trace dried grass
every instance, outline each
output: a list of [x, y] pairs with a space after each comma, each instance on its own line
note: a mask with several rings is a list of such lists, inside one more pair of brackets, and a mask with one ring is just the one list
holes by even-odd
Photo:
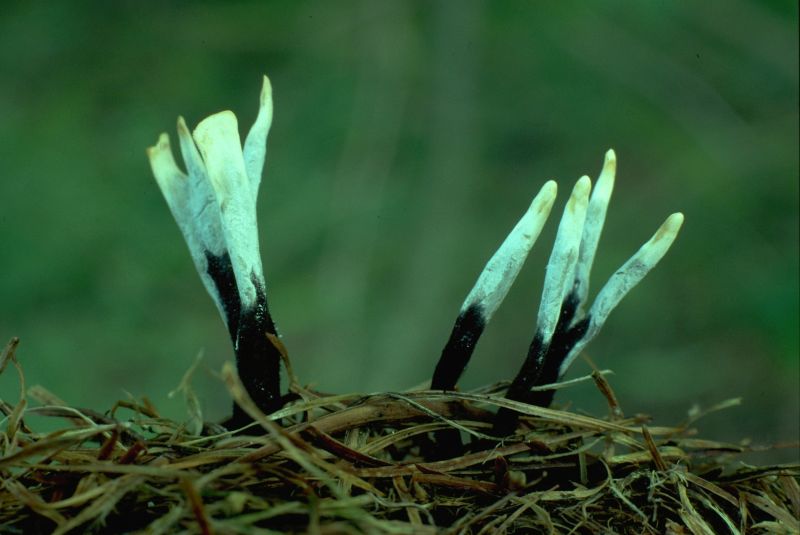
[[[329, 396], [306, 390], [292, 377], [290, 388], [298, 399], [267, 418], [248, 399], [231, 366], [223, 368], [223, 378], [234, 399], [256, 420], [248, 434], [226, 432], [219, 425], [204, 423], [187, 377], [180, 387], [190, 409], [188, 422], [163, 419], [149, 402], [123, 402], [105, 414], [69, 407], [39, 386], [26, 390], [13, 339], [2, 355], [0, 373], [11, 364], [18, 370], [22, 394], [16, 401], [0, 399], [3, 433], [0, 437], [0, 532], [7, 533], [320, 533], [644, 533], [649, 534], [800, 533], [800, 465], [753, 467], [736, 461], [746, 447], [696, 438], [694, 425], [700, 413], [678, 427], [647, 426], [646, 416], [624, 417], [602, 372], [572, 382], [594, 380], [609, 401], [609, 417], [597, 418], [573, 412], [529, 406], [501, 398], [499, 386], [466, 393], [413, 392]], [[472, 450], [443, 460], [432, 439], [435, 432], [454, 428], [471, 437]], [[516, 435], [500, 442], [490, 436], [492, 414], [497, 407], [509, 407], [523, 414]], [[26, 425], [30, 415], [62, 419], [69, 424], [56, 432], [40, 433]], [[738, 403], [734, 399], [709, 410], [719, 410]]]

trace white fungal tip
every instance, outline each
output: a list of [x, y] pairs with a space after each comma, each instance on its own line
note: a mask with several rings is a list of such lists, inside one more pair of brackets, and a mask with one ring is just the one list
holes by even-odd
[[574, 187], [568, 202], [568, 207], [571, 211], [580, 210], [585, 210], [588, 203], [589, 195], [590, 194], [592, 185], [591, 180], [586, 174], [579, 179]]
[[[244, 187], [240, 182], [246, 175], [238, 129], [238, 122], [233, 112], [225, 110], [212, 115], [202, 120], [193, 131], [193, 137], [204, 161], [207, 173], [221, 208], [225, 207], [227, 199], [232, 191], [239, 190]], [[249, 183], [245, 189], [241, 190], [241, 194], [251, 199], [255, 207], [255, 198], [250, 194]]]
[[578, 194], [583, 195], [588, 195], [591, 188], [591, 178], [587, 175], [583, 175], [578, 181], [574, 189]]
[[183, 116], [178, 116], [177, 123], [177, 130], [180, 136], [189, 135], [190, 137], [190, 132]]
[[653, 236], [643, 247], [652, 257], [651, 261], [654, 265], [664, 255], [676, 238], [684, 220], [684, 215], [679, 212], [671, 215], [665, 220]]
[[616, 156], [612, 148], [606, 153], [603, 167], [597, 181], [593, 197], [598, 197], [604, 205], [602, 218], [604, 219], [605, 211], [605, 205], [607, 205], [613, 189], [617, 167], [617, 163]]
[[557, 195], [557, 183], [551, 179], [543, 185], [539, 192], [534, 198], [528, 211], [535, 214], [541, 214], [540, 217], [547, 218], [555, 200]]
[[214, 114], [202, 120], [193, 131], [193, 137], [203, 153], [202, 148], [216, 139], [222, 139], [235, 132], [238, 139], [238, 122], [234, 113], [228, 109]]
[[558, 190], [558, 186], [556, 180], [548, 180], [542, 187], [537, 197], [541, 196], [543, 200], [554, 200], [557, 195]]
[[156, 179], [162, 186], [174, 178], [183, 175], [178, 167], [174, 159], [171, 148], [168, 134], [162, 133], [159, 137], [156, 144], [146, 149], [146, 153], [150, 162], [153, 173]]
[[169, 137], [167, 133], [161, 133], [155, 145], [147, 148], [146, 150], [148, 157], [152, 159], [153, 157], [157, 155], [159, 151], [168, 150], [170, 147]]
[[665, 235], [669, 235], [676, 236], [680, 229], [684, 221], [684, 216], [682, 212], [678, 212], [670, 215], [660, 228], [659, 233], [664, 233]]
[[269, 105], [271, 108], [272, 102], [272, 88], [271, 83], [268, 77], [264, 74], [262, 89], [260, 95], [260, 105], [265, 106]]
[[669, 249], [676, 238], [683, 222], [684, 218], [683, 214], [679, 212], [671, 215], [665, 220], [648, 242], [644, 244], [631, 260], [640, 259], [641, 263], [645, 270], [642, 276], [659, 262]]
[[269, 78], [265, 75], [263, 79], [263, 84], [260, 96], [259, 110], [255, 121], [244, 140], [243, 155], [247, 175], [250, 181], [252, 191], [256, 194], [259, 188], [265, 161], [267, 138], [271, 126], [273, 114], [272, 88]]
[[606, 153], [604, 162], [603, 171], [604, 173], [608, 172], [614, 174], [616, 171], [617, 160], [615, 151], [613, 149], [609, 149]]
[[[147, 154], [154, 177], [175, 219], [185, 236], [190, 230], [191, 223], [187, 213], [187, 202], [188, 196], [186, 175], [177, 167], [170, 145], [169, 136], [163, 132], [155, 145], [146, 149]], [[191, 246], [191, 238], [187, 237], [187, 243]]]

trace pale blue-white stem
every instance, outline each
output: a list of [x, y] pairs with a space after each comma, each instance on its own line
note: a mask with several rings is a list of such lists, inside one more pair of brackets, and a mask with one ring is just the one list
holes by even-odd
[[591, 181], [588, 176], [583, 176], [576, 184], [564, 210], [550, 258], [546, 269], [544, 285], [537, 320], [536, 336], [545, 348], [549, 345], [558, 322], [562, 305], [572, 287], [575, 277], [575, 272], [591, 187]]
[[[197, 204], [197, 196], [196, 181], [197, 171], [188, 166], [195, 176], [188, 177], [177, 167], [171, 149], [168, 135], [165, 133], [160, 136], [156, 145], [147, 149], [152, 171], [174, 218], [186, 242], [196, 269], [205, 287], [227, 325], [228, 320], [224, 308], [223, 297], [216, 283], [209, 273], [206, 251], [213, 249], [215, 254], [222, 255], [224, 248], [219, 227], [219, 216], [213, 196], [208, 200], [210, 209], [205, 211], [204, 217], [198, 219], [196, 212]], [[217, 228], [217, 240], [209, 239], [209, 228]]]
[[487, 263], [461, 307], [462, 312], [473, 306], [481, 307], [483, 319], [487, 324], [505, 298], [518, 275], [531, 249], [538, 238], [549, 215], [557, 193], [557, 184], [551, 180], [546, 183], [534, 199], [526, 212], [509, 234], [495, 253]]
[[180, 144], [181, 153], [189, 175], [190, 185], [190, 216], [204, 246], [208, 252], [214, 255], [221, 255], [227, 252], [226, 246], [221, 226], [221, 222], [215, 194], [207, 174], [204, 163], [191, 135], [183, 117], [178, 117], [177, 128]]
[[581, 310], [587, 301], [588, 297], [591, 270], [604, 224], [608, 205], [613, 191], [617, 164], [616, 156], [612, 148], [606, 152], [603, 168], [594, 186], [587, 210], [582, 236], [578, 260], [575, 272], [574, 290], [576, 297], [578, 312], [572, 321], [577, 321], [582, 314]]
[[666, 253], [674, 242], [683, 223], [684, 217], [682, 213], [674, 213], [668, 217], [653, 236], [627, 261], [614, 274], [600, 291], [588, 313], [589, 323], [585, 334], [572, 349], [561, 365], [560, 375], [564, 374], [575, 359], [585, 347], [599, 332], [610, 314], [628, 292], [640, 282], [652, 268], [656, 266]]
[[243, 308], [255, 306], [259, 290], [263, 291], [263, 272], [258, 241], [255, 198], [255, 194], [245, 168], [236, 116], [230, 111], [222, 111], [202, 120], [194, 130], [193, 137], [202, 156], [208, 176], [217, 201], [223, 236], [227, 245]]
[[266, 155], [267, 141], [268, 134], [272, 123], [273, 113], [272, 88], [268, 77], [264, 75], [262, 89], [260, 95], [260, 103], [257, 117], [246, 138], [243, 149], [243, 154], [246, 172], [251, 184], [251, 189], [254, 194], [254, 203], [259, 188]]

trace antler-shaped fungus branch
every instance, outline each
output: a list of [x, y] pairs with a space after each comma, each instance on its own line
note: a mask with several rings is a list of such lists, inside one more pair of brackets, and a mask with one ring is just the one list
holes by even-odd
[[[266, 75], [260, 97], [259, 114], [242, 147], [235, 115], [229, 111], [219, 112], [201, 121], [191, 136], [183, 118], [179, 117], [177, 127], [181, 150], [188, 174], [183, 173], [174, 161], [167, 133], [161, 134], [158, 143], [147, 151], [155, 178], [184, 237], [199, 275], [226, 324], [234, 346], [239, 374], [250, 395], [262, 411], [269, 413], [280, 408], [280, 352], [267, 338], [266, 334], [277, 334], [267, 306], [266, 288], [259, 248], [256, 214], [256, 201], [266, 154], [266, 142], [273, 115], [271, 85]], [[234, 404], [234, 415], [228, 424], [239, 427], [250, 419]]]

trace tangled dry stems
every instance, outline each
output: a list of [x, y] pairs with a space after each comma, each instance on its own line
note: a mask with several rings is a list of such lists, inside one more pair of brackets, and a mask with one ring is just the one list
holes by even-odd
[[[162, 418], [148, 400], [120, 402], [106, 414], [68, 406], [41, 387], [26, 388], [13, 339], [2, 355], [0, 374], [10, 362], [17, 369], [22, 392], [18, 401], [0, 399], [3, 430], [0, 440], [0, 533], [74, 532], [107, 533], [520, 533], [798, 533], [800, 513], [800, 465], [756, 467], [733, 463], [746, 447], [696, 438], [696, 413], [678, 427], [648, 427], [644, 416], [624, 417], [602, 371], [572, 382], [594, 380], [609, 402], [609, 416], [602, 418], [515, 403], [499, 396], [500, 385], [468, 393], [414, 392], [326, 396], [301, 387], [290, 373], [294, 401], [269, 418], [258, 412], [229, 365], [222, 372], [231, 395], [256, 421], [246, 433], [231, 433], [215, 424], [204, 423], [189, 384], [190, 371], [179, 388], [186, 398], [190, 416], [184, 423]], [[494, 408], [507, 407], [523, 413], [516, 435], [500, 442], [489, 435]], [[446, 459], [431, 439], [435, 432], [455, 428], [472, 439], [466, 451]], [[26, 423], [34, 415], [65, 420], [70, 425], [50, 433], [37, 432]], [[709, 410], [720, 409], [738, 403], [733, 399]]]

